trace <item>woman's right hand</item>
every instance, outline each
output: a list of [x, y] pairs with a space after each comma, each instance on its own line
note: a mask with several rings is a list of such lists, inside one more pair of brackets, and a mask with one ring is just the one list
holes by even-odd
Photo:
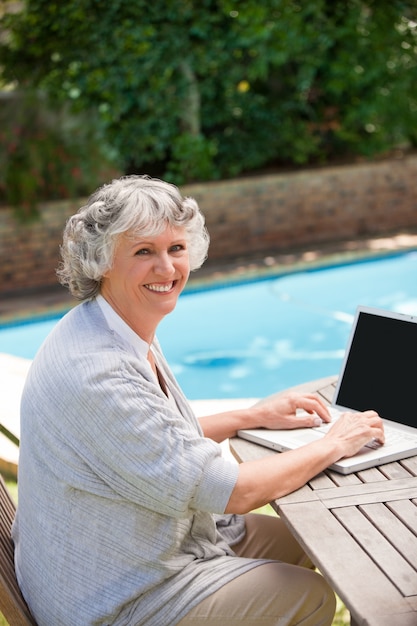
[[385, 439], [383, 423], [377, 412], [369, 410], [359, 413], [353, 413], [347, 412], [342, 415], [329, 430], [325, 437], [338, 440], [342, 445], [344, 452], [344, 457], [349, 457], [355, 455], [361, 448], [372, 440], [375, 440], [383, 446]]
[[385, 439], [382, 419], [375, 411], [366, 411], [362, 413], [343, 413], [331, 427], [326, 435], [297, 449], [246, 462], [240, 464], [238, 478], [225, 510], [226, 513], [246, 513], [262, 506], [267, 503], [282, 497], [294, 491], [335, 462], [344, 457], [353, 456], [365, 445], [374, 439], [383, 444]]

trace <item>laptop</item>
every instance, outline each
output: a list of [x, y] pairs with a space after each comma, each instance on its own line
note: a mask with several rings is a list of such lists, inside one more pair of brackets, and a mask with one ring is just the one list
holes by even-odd
[[[376, 410], [383, 419], [386, 438], [384, 446], [371, 441], [352, 457], [341, 459], [329, 467], [341, 473], [348, 474], [386, 463], [403, 459], [417, 454], [417, 316], [398, 313], [363, 306], [359, 306], [356, 311], [330, 410], [333, 422], [345, 411], [355, 412], [370, 409]], [[250, 429], [237, 431], [239, 437], [278, 451], [294, 449], [323, 436], [331, 425], [324, 424], [320, 427], [289, 430]]]

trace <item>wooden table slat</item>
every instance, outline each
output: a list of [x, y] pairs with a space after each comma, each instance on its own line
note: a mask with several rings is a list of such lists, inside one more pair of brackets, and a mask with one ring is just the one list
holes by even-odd
[[238, 438], [234, 438], [229, 440], [229, 446], [232, 453], [238, 462], [257, 460], [277, 454], [277, 452], [261, 446], [259, 446], [245, 440]]
[[415, 572], [414, 577], [417, 585], [417, 536], [413, 533], [389, 507], [380, 503], [361, 506], [359, 508], [386, 538], [414, 569]]
[[376, 467], [365, 470], [357, 472], [356, 475], [361, 482], [381, 482], [385, 481], [389, 478], [382, 472], [380, 467]]
[[326, 473], [322, 472], [314, 478], [308, 483], [312, 490], [329, 489], [334, 488], [335, 484], [332, 478]]
[[[324, 473], [331, 478], [334, 488], [335, 484], [337, 486], [356, 485], [361, 484], [362, 482], [355, 473], [344, 475], [339, 473], [331, 470], [328, 470]], [[309, 483], [313, 486], [315, 478]]]
[[[380, 621], [376, 623], [376, 626], [416, 626], [416, 608], [412, 606], [412, 612], [402, 613], [401, 614], [397, 613], [394, 615], [389, 615], [377, 616]], [[362, 622], [365, 626], [371, 625], [371, 621]]]
[[384, 493], [389, 497], [389, 493], [393, 491], [413, 490], [417, 484], [417, 482], [414, 477], [410, 477], [391, 480], [371, 482], [335, 487], [331, 490], [324, 490], [321, 494], [321, 499], [332, 498], [339, 496], [340, 497], [353, 496], [361, 494]]
[[359, 509], [353, 506], [349, 506], [344, 508], [333, 511], [333, 513], [346, 529], [374, 562], [378, 565], [383, 572], [389, 572], [389, 578], [404, 596], [417, 595], [417, 577], [415, 569], [408, 563], [386, 539], [379, 529], [374, 526], [366, 516], [362, 514]]
[[417, 456], [415, 456], [404, 460], [400, 462], [402, 466], [404, 466], [412, 475], [417, 476]]
[[[408, 598], [407, 599], [414, 612], [417, 613], [417, 596], [413, 596]], [[415, 619], [414, 625], [417, 624], [417, 621], [415, 615], [414, 616], [414, 621]]]
[[330, 404], [332, 403], [336, 386], [336, 383], [332, 383], [321, 387], [317, 390], [317, 393], [321, 396]]
[[386, 503], [392, 501], [404, 499], [409, 499], [417, 497], [417, 485], [408, 488], [398, 489], [387, 489], [386, 492], [370, 490], [368, 491], [365, 490], [356, 494], [347, 494], [337, 493], [333, 499], [329, 493], [320, 494], [320, 498], [323, 503], [323, 505], [330, 509], [335, 509], [350, 505], [357, 506], [369, 503]]
[[[367, 615], [367, 626], [396, 626], [396, 622], [383, 621], [380, 615], [393, 615], [410, 611], [410, 607], [398, 589], [384, 574], [373, 560], [365, 557], [363, 549], [331, 512], [323, 509], [319, 502], [309, 502], [302, 507], [290, 505], [278, 506], [279, 513], [293, 531], [297, 539], [323, 574], [331, 583], [336, 592], [354, 616], [358, 624], [364, 623], [359, 617]], [[378, 612], [369, 616], [369, 606], [378, 607]], [[333, 540], [337, 536], [337, 543]]]
[[377, 502], [385, 502], [417, 497], [417, 482], [413, 477], [383, 482], [351, 484], [345, 486], [322, 489], [310, 490], [306, 487], [300, 489], [279, 499], [278, 504], [282, 504], [299, 503], [319, 499], [323, 502], [323, 505], [330, 509], [345, 506], [346, 502], [356, 505]]
[[398, 518], [401, 519], [405, 526], [417, 535], [417, 508], [416, 503], [408, 500], [402, 500], [398, 501], [394, 501], [386, 503], [386, 506], [397, 515]]
[[391, 480], [393, 479], [406, 478], [410, 476], [410, 472], [399, 462], [394, 462], [392, 463], [384, 464], [379, 467], [379, 471], [386, 477]]

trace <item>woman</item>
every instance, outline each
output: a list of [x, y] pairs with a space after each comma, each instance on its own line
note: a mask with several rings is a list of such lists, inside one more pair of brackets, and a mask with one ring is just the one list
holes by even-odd
[[[314, 395], [287, 394], [250, 408], [206, 417], [198, 422], [165, 361], [155, 335], [159, 322], [173, 310], [191, 271], [199, 267], [207, 256], [208, 240], [203, 218], [194, 199], [182, 198], [176, 187], [148, 177], [132, 176], [116, 180], [94, 192], [86, 205], [66, 223], [59, 278], [82, 303], [69, 312], [56, 326], [34, 359], [22, 397], [18, 511], [13, 530], [17, 576], [23, 593], [39, 625], [115, 625], [276, 624], [331, 625], [335, 607], [334, 595], [278, 518], [246, 513], [295, 489], [342, 456], [355, 454], [372, 436], [383, 442], [382, 423], [374, 411], [365, 412], [360, 418], [345, 414], [323, 439], [298, 450], [239, 466], [223, 458], [218, 443], [244, 427], [290, 428], [311, 426], [330, 419], [326, 406]], [[296, 409], [305, 409], [307, 417], [296, 415]]]

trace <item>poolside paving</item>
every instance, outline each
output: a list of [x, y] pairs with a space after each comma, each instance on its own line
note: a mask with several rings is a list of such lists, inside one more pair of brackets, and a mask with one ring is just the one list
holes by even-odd
[[[0, 392], [1, 396], [0, 409], [0, 423], [19, 439], [20, 435], [20, 425], [19, 420], [20, 400], [26, 376], [32, 361], [22, 358], [0, 353]], [[8, 439], [4, 434], [0, 433], [0, 471], [14, 475], [16, 471], [18, 460], [18, 447]]]

